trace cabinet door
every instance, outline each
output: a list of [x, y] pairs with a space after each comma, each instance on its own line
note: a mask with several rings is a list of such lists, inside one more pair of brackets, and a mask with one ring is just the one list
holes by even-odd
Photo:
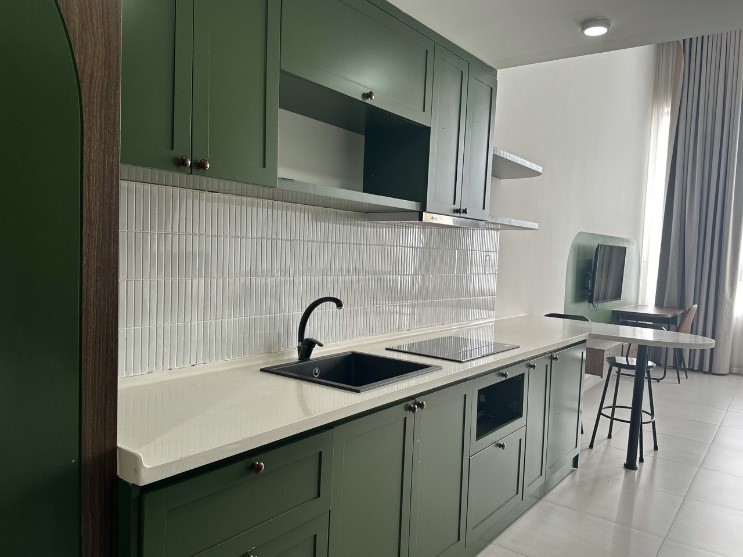
[[469, 63], [437, 45], [435, 51], [435, 56], [432, 117], [431, 128], [431, 143], [429, 161], [429, 176], [427, 202], [427, 210], [443, 214], [454, 214], [454, 210], [460, 207], [463, 174], [468, 76]]
[[482, 530], [486, 530], [500, 519], [515, 505], [521, 501], [522, 485], [522, 465], [524, 454], [524, 442], [525, 428], [520, 429], [474, 455], [470, 458], [467, 535], [476, 538]]
[[379, 557], [408, 556], [410, 505], [410, 490], [413, 444], [414, 414], [407, 409], [407, 404], [393, 407], [347, 423], [335, 428], [331, 524], [330, 535], [330, 554], [335, 557]]
[[547, 463], [547, 470], [549, 474], [561, 469], [579, 453], [580, 417], [581, 397], [585, 344], [560, 351], [553, 355], [551, 374], [548, 434]]
[[193, 52], [193, 0], [123, 0], [122, 5], [121, 161], [128, 164], [189, 173], [190, 168], [177, 165], [181, 156], [191, 157], [192, 56]]
[[197, 555], [203, 557], [328, 557], [328, 515], [326, 513], [298, 527], [288, 531], [283, 531], [272, 526], [264, 527], [239, 535]]
[[526, 424], [524, 485], [524, 496], [528, 495], [542, 486], [546, 477], [546, 448], [549, 405], [550, 357], [542, 357], [529, 363], [533, 365], [528, 371], [527, 417]]
[[468, 474], [470, 414], [468, 405], [472, 387], [467, 383], [419, 397], [425, 404], [424, 408], [416, 413], [415, 424], [415, 446], [413, 454], [413, 481], [412, 494], [410, 552], [411, 557], [434, 557], [454, 555], [464, 547], [466, 527], [466, 490]]
[[[278, 99], [280, 10], [279, 3], [268, 0], [195, 0], [194, 17], [194, 81], [193, 146], [194, 172], [223, 179], [269, 186], [276, 186], [278, 142]], [[202, 159], [209, 161], [209, 170], [199, 170], [196, 162]]]
[[493, 130], [496, 100], [496, 76], [494, 70], [484, 69], [471, 64], [469, 76], [467, 104], [467, 123], [465, 143], [465, 163], [464, 182], [461, 205], [463, 209], [467, 209], [467, 217], [485, 218], [489, 213], [492, 162]]
[[282, 16], [281, 69], [344, 94], [363, 102], [362, 94], [373, 90], [375, 98], [366, 100], [375, 106], [428, 126], [431, 121], [431, 101], [434, 42], [366, 0], [283, 0]]

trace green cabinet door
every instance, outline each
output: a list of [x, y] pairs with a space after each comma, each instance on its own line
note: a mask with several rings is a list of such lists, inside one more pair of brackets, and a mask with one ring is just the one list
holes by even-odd
[[474, 540], [506, 514], [510, 509], [521, 502], [522, 486], [522, 466], [524, 454], [525, 428], [521, 428], [472, 456], [470, 460], [467, 531], [468, 539]]
[[466, 490], [468, 475], [470, 420], [469, 400], [472, 391], [470, 384], [462, 384], [418, 398], [426, 405], [415, 414], [415, 446], [413, 454], [413, 472], [410, 538], [410, 557], [434, 557], [455, 555], [464, 548], [466, 525]]
[[[524, 496], [526, 497], [538, 490], [544, 483], [546, 476], [546, 449], [549, 400], [550, 358], [546, 356], [532, 361], [528, 371], [527, 415], [526, 426], [525, 455], [524, 484]], [[536, 496], [537, 500], [541, 494], [540, 490]]]
[[193, 0], [122, 0], [122, 73], [121, 96], [121, 159], [123, 163], [188, 173], [190, 168], [178, 164], [179, 157], [191, 157], [192, 58], [193, 46]]
[[431, 128], [431, 142], [429, 160], [429, 175], [426, 207], [428, 211], [444, 214], [453, 214], [460, 208], [464, 161], [467, 93], [469, 66], [467, 62], [436, 44], [435, 55], [432, 115]]
[[574, 458], [579, 454], [580, 420], [581, 401], [585, 345], [581, 344], [555, 353], [552, 357], [549, 410], [547, 457], [547, 474], [553, 476], [566, 468], [570, 469]]
[[402, 404], [335, 427], [331, 523], [330, 530], [330, 554], [334, 557], [391, 557], [408, 555], [411, 471], [413, 446], [414, 414], [408, 410], [408, 404]]
[[[364, 0], [283, 0], [281, 31], [281, 69], [310, 81], [424, 125], [430, 125], [434, 50], [433, 41], [381, 9]], [[362, 96], [371, 91], [375, 94], [373, 100]]]
[[[267, 0], [194, 0], [194, 31], [193, 144], [194, 173], [230, 180], [269, 186], [276, 186], [278, 142], [278, 99], [280, 8], [279, 2]], [[201, 160], [209, 161], [209, 169], [205, 170], [197, 163]]]
[[328, 557], [328, 514], [326, 513], [291, 530], [285, 531], [270, 525], [239, 535], [197, 555], [201, 557]]
[[485, 218], [489, 213], [491, 175], [492, 165], [493, 129], [494, 123], [497, 79], [494, 70], [470, 64], [467, 103], [467, 122], [466, 126], [464, 181], [461, 204], [462, 208], [467, 210], [467, 216], [477, 218]]

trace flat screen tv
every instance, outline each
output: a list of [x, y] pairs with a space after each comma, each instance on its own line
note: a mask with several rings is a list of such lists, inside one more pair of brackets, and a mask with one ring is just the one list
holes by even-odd
[[589, 293], [589, 302], [594, 304], [622, 299], [622, 292], [626, 252], [626, 247], [600, 244], [596, 248], [592, 271], [592, 287]]

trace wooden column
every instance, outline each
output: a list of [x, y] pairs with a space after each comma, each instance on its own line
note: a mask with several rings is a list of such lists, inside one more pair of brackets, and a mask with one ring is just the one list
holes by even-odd
[[83, 130], [82, 236], [81, 451], [81, 556], [116, 556], [116, 510], [117, 466], [116, 462], [118, 245], [120, 38], [121, 0], [57, 0], [68, 31], [76, 63], [82, 100]]

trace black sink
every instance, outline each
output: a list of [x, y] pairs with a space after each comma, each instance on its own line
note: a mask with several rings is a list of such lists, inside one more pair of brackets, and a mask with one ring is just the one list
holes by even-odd
[[441, 369], [440, 366], [419, 363], [357, 352], [349, 352], [324, 357], [263, 368], [262, 371], [356, 392], [361, 392], [427, 372]]

